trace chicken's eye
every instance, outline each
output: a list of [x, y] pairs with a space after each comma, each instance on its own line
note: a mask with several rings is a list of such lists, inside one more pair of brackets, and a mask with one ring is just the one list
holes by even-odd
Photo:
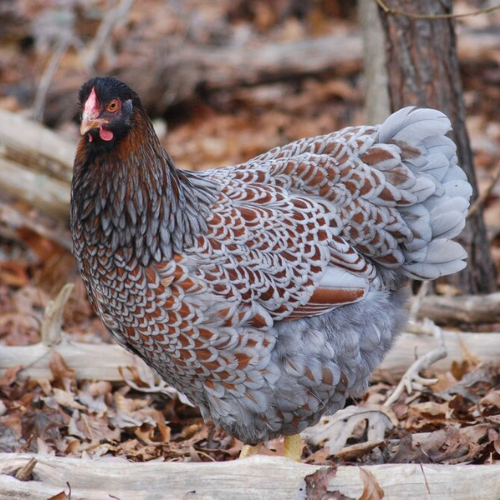
[[112, 99], [108, 105], [107, 104], [106, 110], [110, 112], [113, 112], [117, 110], [119, 106], [118, 100], [116, 99]]

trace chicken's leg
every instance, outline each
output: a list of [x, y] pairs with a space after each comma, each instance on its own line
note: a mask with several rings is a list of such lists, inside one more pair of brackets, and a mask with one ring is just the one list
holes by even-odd
[[250, 445], [245, 445], [243, 446], [239, 456], [239, 459], [247, 458], [248, 457], [257, 454], [260, 449], [262, 445], [262, 442], [254, 446]]
[[293, 435], [284, 437], [284, 456], [292, 459], [299, 462], [301, 461], [302, 449], [301, 440], [299, 434]]

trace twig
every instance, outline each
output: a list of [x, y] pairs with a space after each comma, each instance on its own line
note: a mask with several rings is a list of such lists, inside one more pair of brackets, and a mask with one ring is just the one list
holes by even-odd
[[470, 208], [466, 218], [467, 219], [471, 218], [480, 208], [482, 208], [493, 189], [500, 178], [500, 162], [494, 172], [494, 173], [488, 186], [480, 196], [478, 197]]
[[426, 19], [430, 20], [439, 19], [449, 19], [471, 17], [483, 14], [490, 14], [496, 10], [500, 9], [500, 5], [498, 5], [484, 9], [478, 10], [470, 13], [456, 14], [418, 14], [410, 13], [394, 9], [389, 8], [383, 0], [374, 0], [386, 14], [391, 15], [398, 15], [403, 16], [414, 19]]
[[38, 462], [36, 458], [32, 457], [24, 466], [17, 470], [14, 476], [17, 479], [21, 481], [27, 481], [31, 480], [32, 473], [35, 467]]
[[134, 2], [134, 0], [122, 0], [117, 6], [107, 11], [100, 25], [95, 37], [91, 48], [84, 59], [88, 69], [91, 73], [94, 69], [96, 64], [108, 41], [115, 26], [124, 19]]
[[417, 320], [417, 317], [424, 300], [430, 290], [431, 282], [428, 280], [422, 282], [422, 284], [417, 294], [411, 304], [409, 315], [409, 321], [414, 324]]
[[428, 379], [420, 376], [419, 373], [430, 366], [437, 361], [446, 357], [447, 353], [442, 330], [430, 320], [426, 318], [421, 325], [415, 324], [410, 326], [416, 329], [432, 332], [438, 343], [438, 347], [418, 359], [411, 365], [390, 397], [385, 402], [383, 406], [388, 407], [395, 403], [404, 391], [410, 394], [414, 388], [420, 391], [425, 386], [437, 383], [437, 379]]
[[71, 43], [72, 35], [68, 32], [63, 32], [59, 39], [51, 58], [42, 76], [39, 84], [37, 90], [33, 106], [33, 111], [32, 115], [34, 120], [38, 121], [42, 121], [43, 119], [47, 93], [61, 59]]
[[74, 284], [70, 283], [65, 285], [61, 290], [55, 300], [49, 301], [45, 309], [45, 313], [41, 325], [41, 337], [42, 343], [48, 347], [54, 346], [60, 343], [62, 338], [62, 317], [65, 306], [74, 287]]
[[431, 493], [424, 469], [422, 465], [422, 463], [420, 463], [420, 467], [426, 488], [427, 494], [430, 495]]

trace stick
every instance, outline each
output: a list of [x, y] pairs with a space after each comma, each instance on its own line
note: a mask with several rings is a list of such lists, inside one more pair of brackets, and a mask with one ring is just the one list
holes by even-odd
[[447, 351], [445, 346], [443, 333], [441, 329], [427, 318], [422, 324], [416, 326], [421, 332], [432, 333], [438, 345], [433, 349], [427, 352], [418, 359], [410, 366], [389, 398], [385, 402], [383, 406], [389, 407], [396, 402], [405, 390], [410, 395], [414, 388], [418, 390], [422, 390], [424, 386], [437, 383], [438, 379], [425, 378], [420, 376], [420, 372], [427, 369], [436, 362], [443, 359], [447, 356]]

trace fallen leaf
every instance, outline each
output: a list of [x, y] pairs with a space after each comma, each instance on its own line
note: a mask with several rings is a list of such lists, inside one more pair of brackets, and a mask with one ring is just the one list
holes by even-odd
[[329, 467], [321, 468], [312, 474], [309, 475], [304, 478], [305, 486], [302, 488], [305, 489], [305, 497], [309, 500], [355, 500], [352, 498], [344, 495], [338, 491], [333, 491], [329, 490], [329, 484], [335, 477], [337, 473], [337, 466], [333, 467]]
[[9, 386], [13, 384], [17, 381], [17, 376], [19, 372], [23, 369], [22, 365], [18, 365], [20, 366], [11, 367], [7, 368], [3, 374], [0, 378], [0, 387], [5, 386]]
[[64, 389], [54, 388], [54, 397], [56, 402], [63, 407], [67, 407], [81, 410], [85, 410], [86, 408], [85, 406], [79, 403], [74, 399], [74, 395], [68, 391], [62, 390]]
[[342, 459], [347, 462], [354, 461], [361, 458], [366, 457], [374, 448], [385, 446], [385, 441], [380, 441], [376, 440], [374, 441], [368, 441], [360, 443], [345, 447], [335, 453], [335, 457]]
[[409, 433], [405, 433], [400, 440], [396, 452], [388, 461], [388, 463], [397, 463], [401, 464], [408, 463], [431, 463], [431, 461], [427, 455], [423, 451], [419, 443], [413, 444], [413, 435]]
[[58, 385], [61, 387], [66, 388], [68, 382], [74, 382], [76, 377], [74, 370], [70, 369], [62, 357], [57, 351], [53, 351], [49, 364], [49, 367], [52, 373], [53, 379], [53, 385]]
[[363, 482], [364, 488], [359, 500], [380, 500], [384, 498], [384, 490], [380, 486], [376, 478], [372, 472], [365, 468], [360, 468], [360, 476]]
[[61, 492], [49, 498], [48, 500], [71, 500], [71, 487], [69, 483], [66, 483], [68, 487], [69, 490], [67, 494], [66, 494], [64, 490]]

